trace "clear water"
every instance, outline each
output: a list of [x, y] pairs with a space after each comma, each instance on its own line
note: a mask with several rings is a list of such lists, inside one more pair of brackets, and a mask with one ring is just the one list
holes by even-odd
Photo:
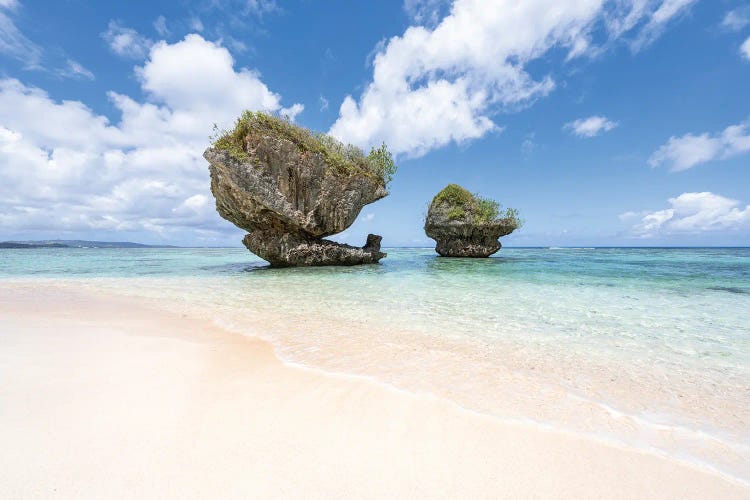
[[284, 360], [332, 372], [362, 375], [406, 390], [430, 393], [450, 399], [467, 408], [496, 416], [579, 432], [684, 458], [750, 481], [750, 249], [505, 249], [491, 259], [443, 259], [427, 249], [392, 249], [380, 265], [345, 268], [271, 269], [243, 249], [62, 249], [0, 250], [0, 285], [40, 281], [102, 289], [141, 297], [165, 307], [209, 318], [227, 328], [270, 340]]

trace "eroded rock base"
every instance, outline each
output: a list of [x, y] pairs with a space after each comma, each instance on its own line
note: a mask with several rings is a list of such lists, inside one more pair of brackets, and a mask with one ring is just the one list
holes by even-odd
[[368, 234], [367, 243], [362, 247], [356, 247], [319, 238], [314, 238], [302, 233], [282, 233], [260, 230], [248, 234], [243, 238], [243, 243], [251, 252], [268, 261], [272, 267], [317, 266], [346, 266], [377, 263], [380, 259], [385, 258], [387, 254], [380, 251], [382, 237], [378, 235]]
[[500, 250], [501, 246], [500, 242], [496, 240], [493, 242], [480, 242], [469, 240], [452, 239], [444, 241], [437, 240], [436, 250], [438, 254], [444, 257], [459, 257], [486, 258]]

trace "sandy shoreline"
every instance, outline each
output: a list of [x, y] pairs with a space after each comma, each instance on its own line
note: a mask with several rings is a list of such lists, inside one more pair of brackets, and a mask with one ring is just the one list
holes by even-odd
[[204, 321], [149, 309], [129, 299], [66, 289], [0, 286], [0, 492], [1, 498], [165, 497], [412, 498], [582, 497], [637, 498], [749, 498], [749, 487], [680, 462], [571, 435], [501, 421], [465, 411], [444, 400], [393, 391], [365, 380], [330, 376], [286, 366], [277, 360], [268, 344], [224, 331]]

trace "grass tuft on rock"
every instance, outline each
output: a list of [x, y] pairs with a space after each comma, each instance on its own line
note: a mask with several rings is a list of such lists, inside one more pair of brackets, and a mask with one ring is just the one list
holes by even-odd
[[276, 136], [293, 142], [303, 152], [314, 152], [322, 155], [331, 166], [341, 173], [348, 175], [363, 174], [374, 178], [382, 182], [384, 186], [388, 186], [397, 169], [392, 156], [384, 143], [378, 148], [373, 148], [366, 157], [362, 149], [350, 144], [345, 144], [326, 134], [315, 132], [297, 125], [286, 119], [262, 112], [245, 111], [237, 120], [232, 130], [221, 130], [214, 126], [214, 133], [210, 139], [214, 148], [228, 151], [234, 158], [244, 161], [250, 161], [246, 148], [248, 138], [255, 134]]
[[501, 205], [496, 201], [482, 197], [477, 194], [473, 194], [464, 188], [456, 184], [449, 184], [432, 199], [432, 206], [447, 205], [447, 215], [450, 220], [467, 220], [474, 223], [488, 223], [499, 219], [516, 228], [520, 227], [524, 223], [518, 216], [518, 210], [511, 208], [501, 211]]

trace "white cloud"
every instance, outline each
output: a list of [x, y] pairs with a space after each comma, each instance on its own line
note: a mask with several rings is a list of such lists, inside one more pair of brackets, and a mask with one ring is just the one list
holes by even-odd
[[[26, 70], [46, 71], [59, 77], [79, 79], [94, 79], [94, 75], [75, 60], [65, 57], [62, 51], [57, 55], [63, 57], [62, 61], [51, 61], [43, 48], [28, 38], [18, 29], [13, 20], [8, 14], [0, 11], [0, 55], [4, 55], [20, 61]], [[9, 11], [15, 11], [20, 5], [16, 0], [0, 0], [0, 8]]]
[[180, 216], [185, 216], [200, 215], [204, 208], [211, 204], [208, 196], [204, 194], [196, 194], [186, 199], [177, 207], [173, 209], [173, 214]]
[[106, 32], [102, 33], [102, 36], [114, 53], [122, 57], [137, 59], [144, 59], [154, 42], [133, 29], [122, 26], [116, 21], [110, 21]]
[[628, 211], [623, 213], [618, 216], [620, 220], [625, 221], [632, 219], [639, 216], [639, 215], [643, 215], [641, 213], [632, 211]]
[[444, 14], [446, 9], [450, 7], [450, 0], [404, 0], [404, 9], [407, 15], [415, 24], [432, 26], [436, 25]]
[[[6, 14], [0, 11], [0, 53], [21, 61], [26, 69], [41, 69], [40, 63], [43, 53], [43, 49], [33, 42], [20, 32], [11, 18]], [[17, 4], [12, 1], [3, 6], [9, 9], [14, 8]]]
[[750, 60], [750, 38], [749, 36], [741, 46], [740, 48], [740, 52], [744, 58]]
[[94, 80], [95, 78], [94, 74], [89, 70], [79, 63], [71, 59], [67, 59], [67, 66], [60, 71], [60, 75], [72, 78]]
[[634, 235], [645, 238], [663, 235], [681, 233], [697, 233], [718, 230], [739, 230], [750, 226], [750, 204], [743, 208], [739, 201], [731, 199], [709, 192], [694, 192], [682, 194], [674, 198], [669, 199], [670, 208], [657, 211], [636, 213], [630, 212], [620, 215], [622, 220], [640, 217], [639, 221], [631, 228]]
[[[687, 12], [690, 7], [698, 1], [696, 0], [664, 0], [653, 13], [647, 23], [636, 38], [631, 44], [631, 48], [637, 52], [653, 42], [657, 38], [661, 35], [669, 22], [674, 18]], [[632, 3], [640, 6], [646, 3], [642, 0], [634, 0]]]
[[[498, 128], [490, 117], [499, 111], [520, 108], [550, 93], [556, 86], [550, 75], [532, 75], [527, 70], [527, 64], [543, 56], [556, 47], [567, 50], [568, 59], [597, 52], [593, 35], [616, 38], [630, 31], [640, 29], [641, 46], [657, 37], [669, 20], [687, 8], [694, 0], [572, 0], [564, 2], [549, 0], [455, 0], [448, 15], [434, 26], [411, 26], [400, 36], [396, 36], [377, 45], [373, 62], [373, 78], [359, 99], [347, 95], [340, 107], [339, 117], [329, 131], [338, 138], [365, 147], [385, 141], [395, 153], [417, 156], [452, 142], [459, 143], [481, 137]], [[424, 0], [408, 3], [421, 8], [434, 3]]]
[[230, 35], [223, 34], [221, 38], [222, 44], [227, 46], [229, 48], [235, 53], [246, 53], [249, 49], [248, 45], [242, 41]]
[[291, 106], [287, 108], [282, 108], [278, 113], [283, 117], [287, 117], [290, 121], [295, 121], [297, 115], [304, 110], [304, 106], [300, 103], [296, 103]]
[[28, 86], [15, 79], [0, 79], [0, 186], [13, 186], [0, 197], [0, 226], [3, 230], [46, 231], [58, 234], [62, 231], [150, 231], [177, 238], [189, 228], [191, 236], [233, 229], [218, 218], [211, 202], [207, 166], [202, 156], [213, 122], [226, 127], [245, 108], [277, 111], [281, 109], [280, 97], [268, 89], [254, 71], [233, 68], [234, 61], [227, 50], [194, 34], [175, 44], [159, 43], [154, 45], [147, 61], [135, 71], [148, 100], [142, 103], [128, 96], [111, 92], [109, 96], [120, 118], [115, 124], [78, 101], [56, 101], [41, 89]]
[[167, 26], [165, 16], [161, 15], [156, 18], [153, 24], [155, 30], [161, 37], [165, 37], [171, 34], [171, 33]]
[[324, 111], [328, 110], [329, 106], [329, 102], [325, 97], [321, 95], [319, 98], [319, 104], [321, 113], [323, 111]]
[[192, 17], [190, 21], [190, 26], [191, 30], [198, 32], [202, 32], [204, 30], [204, 26], [203, 23], [200, 18], [196, 17]]
[[610, 120], [603, 116], [593, 116], [583, 119], [578, 119], [572, 122], [565, 124], [563, 128], [569, 130], [578, 137], [589, 138], [595, 137], [603, 132], [607, 132], [612, 130], [618, 126], [618, 123]]
[[[208, 8], [216, 8], [231, 13], [233, 17], [241, 18], [250, 16], [258, 18], [262, 18], [266, 14], [281, 11], [275, 0], [211, 0], [207, 5]], [[242, 22], [241, 19], [233, 19], [232, 22]]]
[[244, 14], [246, 15], [251, 14], [256, 16], [261, 17], [265, 14], [273, 12], [280, 10], [275, 0], [243, 0], [245, 5]]
[[278, 95], [270, 91], [260, 79], [258, 73], [244, 68], [237, 71], [233, 68], [234, 61], [228, 50], [193, 34], [186, 36], [183, 41], [173, 44], [159, 42], [152, 48], [149, 61], [142, 67], [135, 69], [144, 90], [156, 99], [162, 101], [173, 110], [182, 110], [189, 106], [191, 113], [187, 116], [181, 116], [180, 126], [193, 126], [191, 118], [201, 118], [205, 114], [216, 115], [219, 123], [230, 121], [243, 109], [264, 109], [277, 110], [281, 108]]
[[739, 8], [727, 12], [722, 22], [722, 27], [732, 31], [738, 31], [749, 25], [750, 25], [750, 6], [747, 6]]
[[527, 134], [524, 139], [521, 145], [521, 150], [523, 155], [527, 156], [534, 152], [538, 147], [538, 146], [534, 140], [535, 138], [535, 132], [530, 132], [532, 133]]
[[673, 171], [683, 171], [700, 164], [715, 160], [727, 159], [740, 154], [750, 151], [750, 136], [747, 123], [730, 126], [720, 133], [713, 135], [706, 133], [699, 135], [687, 134], [680, 137], [673, 136], [649, 158], [649, 164], [653, 167], [666, 165]]
[[676, 16], [684, 12], [690, 6], [697, 2], [697, 0], [664, 0], [651, 17], [648, 25], [664, 25]]

